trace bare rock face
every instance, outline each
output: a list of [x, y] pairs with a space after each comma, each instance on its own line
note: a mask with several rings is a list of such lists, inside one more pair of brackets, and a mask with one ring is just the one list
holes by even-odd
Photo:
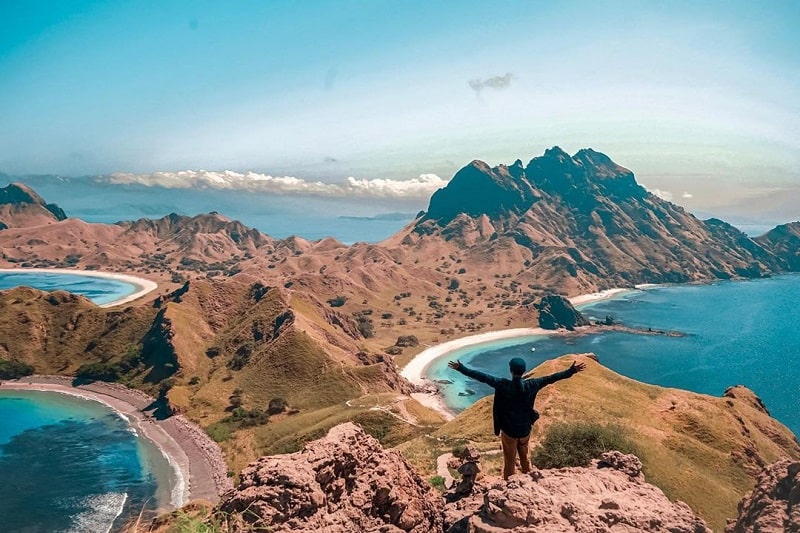
[[563, 327], [572, 330], [578, 326], [588, 325], [589, 323], [580, 312], [575, 309], [567, 298], [557, 295], [547, 295], [542, 298], [540, 302], [536, 306], [539, 312], [539, 326], [545, 329], [553, 330], [558, 329]]
[[233, 515], [233, 530], [244, 530], [251, 527], [275, 531], [349, 533], [355, 531], [368, 531], [425, 533], [442, 530], [442, 515], [443, 501], [397, 451], [383, 449], [379, 442], [353, 423], [348, 423], [333, 427], [325, 438], [308, 443], [302, 451], [292, 454], [263, 457], [243, 470], [239, 487], [223, 499], [220, 509]]
[[800, 462], [784, 459], [768, 466], [761, 472], [754, 488], [738, 505], [739, 515], [737, 520], [729, 522], [725, 533], [800, 533]]
[[645, 482], [638, 457], [610, 451], [588, 468], [569, 468], [554, 470], [534, 470], [529, 474], [513, 475], [507, 483], [497, 478], [484, 479], [485, 489], [482, 493], [447, 506], [447, 532], [492, 533], [525, 533], [537, 531], [558, 532], [630, 532], [637, 531], [683, 533], [711, 533], [705, 523], [683, 502], [671, 502], [660, 489]]

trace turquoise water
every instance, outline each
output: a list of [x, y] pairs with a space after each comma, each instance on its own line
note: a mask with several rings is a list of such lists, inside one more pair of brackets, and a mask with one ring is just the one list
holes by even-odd
[[131, 517], [137, 516], [141, 510], [155, 510], [164, 490], [159, 488], [169, 471], [169, 465], [150, 442], [137, 437], [125, 421], [102, 404], [58, 393], [8, 390], [0, 392], [0, 527], [3, 532], [49, 533], [54, 532], [105, 532], [119, 527]]
[[[731, 385], [743, 384], [760, 396], [773, 416], [800, 436], [800, 331], [797, 308], [800, 295], [800, 275], [786, 275], [767, 279], [652, 288], [625, 294], [617, 298], [583, 306], [582, 311], [590, 317], [603, 318], [609, 314], [629, 326], [685, 332], [685, 337], [652, 336], [615, 332], [569, 337], [558, 336], [524, 339], [516, 345], [494, 344], [475, 347], [436, 361], [425, 372], [433, 380], [448, 379], [454, 383], [441, 385], [446, 404], [459, 411], [492, 392], [488, 387], [447, 368], [447, 360], [457, 357], [470, 366], [497, 375], [508, 374], [507, 364], [510, 357], [523, 357], [530, 368], [548, 359], [571, 353], [594, 352], [604, 365], [619, 373], [640, 381], [719, 396]], [[469, 388], [475, 395], [464, 396]]]
[[138, 290], [137, 286], [126, 282], [110, 279], [74, 274], [16, 272], [10, 273], [0, 272], [0, 290], [21, 286], [27, 286], [46, 291], [63, 290], [76, 294], [84, 295], [98, 305], [110, 303], [132, 294]]

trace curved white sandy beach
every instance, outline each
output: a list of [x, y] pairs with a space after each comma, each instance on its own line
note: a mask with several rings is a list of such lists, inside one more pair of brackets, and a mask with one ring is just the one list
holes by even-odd
[[196, 498], [217, 502], [220, 494], [233, 486], [227, 476], [227, 468], [221, 450], [204, 432], [180, 416], [174, 416], [158, 421], [142, 411], [155, 400], [142, 392], [119, 385], [99, 382], [78, 386], [71, 386], [71, 378], [57, 376], [30, 376], [16, 380], [0, 382], [0, 390], [27, 390], [51, 392], [66, 394], [101, 403], [123, 416], [137, 433], [153, 443], [167, 460], [173, 469], [176, 481], [170, 488], [170, 502], [159, 502], [160, 509], [164, 511], [177, 508]]
[[[556, 331], [539, 328], [515, 328], [477, 334], [454, 339], [425, 349], [415, 356], [401, 371], [401, 375], [416, 386], [433, 385], [425, 376], [425, 370], [436, 360], [462, 348], [512, 338], [555, 334]], [[426, 392], [422, 393], [412, 393], [412, 397], [425, 406], [436, 411], [447, 420], [454, 418], [454, 413], [448, 408], [439, 394]], [[618, 287], [593, 293], [575, 296], [568, 299], [574, 306], [587, 304], [615, 297], [632, 290]]]
[[158, 284], [150, 280], [132, 275], [95, 270], [65, 269], [57, 268], [53, 269], [45, 268], [0, 268], [0, 273], [25, 273], [58, 274], [68, 274], [107, 279], [128, 283], [135, 286], [137, 290], [123, 298], [98, 306], [103, 308], [117, 306], [131, 302], [149, 293], [157, 288]]

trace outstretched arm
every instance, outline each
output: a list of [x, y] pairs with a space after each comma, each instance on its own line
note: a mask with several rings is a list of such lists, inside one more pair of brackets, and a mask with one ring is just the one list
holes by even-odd
[[568, 378], [579, 372], [583, 371], [586, 367], [585, 363], [574, 361], [568, 369], [538, 378], [530, 378], [538, 381], [540, 387], [547, 386], [560, 380]]
[[455, 361], [450, 361], [447, 365], [451, 368], [458, 371], [463, 374], [476, 380], [484, 383], [496, 389], [496, 387], [500, 380], [495, 377], [476, 370], [470, 369], [457, 360]]

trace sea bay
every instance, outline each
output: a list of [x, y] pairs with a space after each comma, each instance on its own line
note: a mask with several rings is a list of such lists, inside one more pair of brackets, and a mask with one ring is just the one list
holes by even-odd
[[800, 330], [797, 326], [796, 300], [800, 290], [800, 275], [783, 275], [770, 278], [742, 281], [723, 281], [706, 284], [665, 286], [627, 293], [616, 298], [583, 306], [581, 310], [589, 317], [602, 320], [608, 315], [628, 326], [646, 329], [680, 331], [686, 335], [679, 337], [635, 334], [615, 331], [601, 331], [590, 334], [518, 339], [464, 349], [435, 361], [426, 370], [427, 377], [434, 380], [450, 380], [452, 384], [440, 384], [446, 404], [457, 412], [492, 392], [490, 388], [447, 368], [447, 360], [458, 358], [464, 363], [479, 370], [503, 376], [508, 374], [508, 359], [521, 356], [531, 368], [548, 359], [571, 353], [594, 352], [604, 365], [625, 376], [648, 383], [719, 396], [730, 386], [741, 384], [749, 388], [762, 398], [770, 413], [796, 434], [800, 434], [800, 374], [798, 364], [800, 349]]
[[102, 305], [119, 300], [137, 291], [138, 287], [131, 283], [103, 277], [75, 274], [39, 272], [29, 272], [21, 270], [13, 272], [0, 272], [0, 290], [4, 290], [19, 286], [26, 286], [46, 291], [62, 290], [85, 296], [98, 305]]
[[151, 443], [138, 436], [124, 419], [102, 404], [65, 394], [35, 391], [8, 390], [0, 393], [0, 514], [3, 518], [3, 531], [50, 532], [106, 531], [144, 510], [147, 515], [169, 500], [172, 471], [169, 463]]

